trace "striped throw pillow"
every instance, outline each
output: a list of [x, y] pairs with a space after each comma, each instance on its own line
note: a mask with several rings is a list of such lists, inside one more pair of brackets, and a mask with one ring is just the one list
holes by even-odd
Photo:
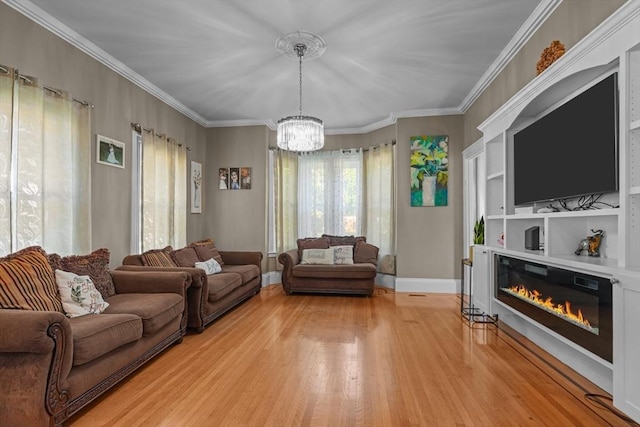
[[145, 252], [141, 255], [144, 265], [148, 266], [159, 267], [177, 267], [177, 265], [174, 261], [171, 256], [173, 249], [170, 245], [164, 248], [157, 250], [150, 250]]
[[7, 309], [16, 309], [40, 311], [52, 311], [63, 312], [62, 305], [58, 291], [53, 270], [50, 265], [45, 251], [41, 247], [33, 246], [0, 259], [0, 308]]

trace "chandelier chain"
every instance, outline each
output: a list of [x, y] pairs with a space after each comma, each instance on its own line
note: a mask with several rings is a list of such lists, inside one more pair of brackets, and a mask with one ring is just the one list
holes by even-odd
[[302, 60], [307, 46], [301, 43], [297, 43], [294, 47], [297, 53], [299, 60], [299, 115], [302, 116]]

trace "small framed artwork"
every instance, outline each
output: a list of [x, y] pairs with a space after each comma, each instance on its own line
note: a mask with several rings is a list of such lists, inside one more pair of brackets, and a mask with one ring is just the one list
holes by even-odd
[[227, 190], [229, 187], [229, 172], [228, 168], [219, 168], [219, 187], [217, 187], [221, 190]]
[[191, 177], [190, 181], [191, 189], [191, 213], [202, 213], [202, 185], [203, 181], [202, 168], [202, 164], [197, 162], [191, 161]]
[[121, 168], [125, 169], [125, 144], [121, 142], [101, 135], [96, 135], [96, 162], [100, 164]]
[[240, 170], [240, 188], [243, 189], [251, 189], [251, 168], [247, 167], [241, 167]]
[[234, 190], [239, 190], [240, 188], [240, 168], [238, 167], [231, 167], [233, 168], [229, 168], [230, 173], [229, 174], [229, 189]]

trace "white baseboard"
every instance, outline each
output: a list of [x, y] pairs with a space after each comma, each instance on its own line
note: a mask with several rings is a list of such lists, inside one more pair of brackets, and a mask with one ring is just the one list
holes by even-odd
[[273, 271], [271, 272], [263, 273], [262, 278], [262, 287], [264, 287], [268, 286], [272, 284], [277, 284], [281, 283], [281, 273], [279, 272]]
[[458, 293], [460, 289], [460, 279], [441, 279], [419, 278], [396, 278], [395, 283], [395, 288], [396, 292], [413, 292], [436, 293]]
[[396, 276], [387, 274], [385, 274], [377, 273], [375, 281], [375, 285], [394, 290], [395, 288]]

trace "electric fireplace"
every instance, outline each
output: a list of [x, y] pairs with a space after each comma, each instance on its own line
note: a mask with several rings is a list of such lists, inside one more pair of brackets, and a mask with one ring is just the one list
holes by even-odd
[[604, 359], [612, 363], [612, 289], [609, 279], [549, 266], [502, 255], [495, 254], [496, 276], [495, 296], [500, 301]]

